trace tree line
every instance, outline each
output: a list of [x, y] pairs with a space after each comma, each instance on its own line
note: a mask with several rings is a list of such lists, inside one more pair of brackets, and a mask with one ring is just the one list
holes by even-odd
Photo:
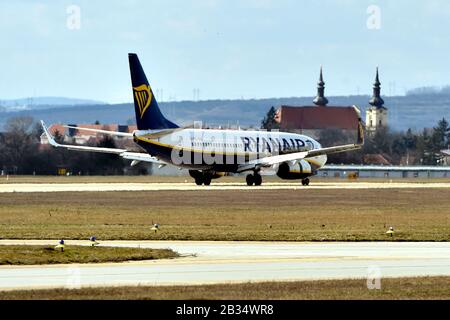
[[[18, 117], [9, 119], [5, 126], [5, 131], [0, 134], [0, 170], [3, 174], [48, 175], [57, 174], [59, 169], [66, 168], [73, 175], [105, 175], [146, 174], [151, 172], [151, 167], [143, 164], [130, 168], [129, 162], [115, 155], [86, 152], [76, 152], [63, 149], [40, 145], [40, 137], [43, 132], [40, 124], [30, 117]], [[366, 142], [361, 150], [333, 155], [329, 156], [328, 163], [343, 164], [371, 164], [369, 155], [381, 155], [392, 164], [425, 165], [439, 165], [442, 161], [442, 155], [440, 151], [449, 147], [450, 141], [450, 127], [448, 121], [444, 118], [433, 128], [424, 130], [418, 133], [410, 129], [405, 132], [396, 132], [386, 128], [378, 130], [373, 134], [366, 133]], [[355, 138], [340, 130], [322, 130], [318, 140], [324, 146], [330, 146], [352, 142]], [[262, 122], [262, 128], [270, 130], [279, 129], [279, 125], [273, 119], [276, 110], [272, 108]], [[116, 147], [115, 141], [109, 135], [103, 135], [94, 146], [112, 148]], [[54, 139], [61, 142], [63, 138], [62, 134], [57, 132]]]
[[[413, 132], [410, 128], [405, 132], [397, 132], [387, 128], [378, 129], [375, 133], [365, 132], [365, 145], [359, 150], [352, 152], [330, 155], [328, 162], [336, 164], [373, 164], [373, 155], [381, 155], [389, 164], [396, 165], [443, 165], [443, 155], [440, 151], [448, 148], [450, 141], [450, 128], [447, 121], [444, 117], [434, 128], [424, 129], [420, 132]], [[319, 140], [323, 146], [336, 144], [349, 143], [349, 138], [345, 134], [338, 130], [329, 130], [321, 133]]]
[[[450, 129], [449, 122], [444, 118], [437, 123], [435, 127], [428, 129], [423, 129], [422, 132], [413, 132], [410, 128], [405, 132], [399, 132], [386, 128], [378, 129], [375, 133], [365, 132], [365, 143], [361, 150], [351, 152], [329, 155], [328, 159], [328, 163], [339, 164], [371, 164], [371, 155], [380, 155], [391, 164], [396, 165], [402, 164], [415, 165], [441, 165], [443, 158], [441, 150], [448, 149], [450, 144]], [[355, 142], [355, 138], [354, 134], [350, 134], [342, 130], [334, 129], [320, 130], [318, 140], [324, 147]], [[261, 122], [261, 128], [269, 130], [280, 129], [279, 125], [274, 118], [276, 111], [273, 106]]]
[[[44, 175], [53, 175], [58, 174], [59, 169], [67, 169], [67, 172], [74, 175], [109, 175], [140, 174], [147, 173], [147, 168], [142, 165], [130, 168], [129, 163], [116, 155], [86, 152], [81, 152], [71, 151], [60, 148], [54, 148], [48, 145], [40, 145], [40, 138], [43, 131], [40, 124], [30, 117], [18, 117], [9, 119], [5, 126], [5, 131], [0, 134], [0, 170], [3, 174]], [[94, 146], [100, 147], [113, 148], [117, 147], [114, 141], [109, 135], [103, 135]], [[56, 132], [54, 136], [56, 141], [62, 142], [63, 137], [62, 133]]]

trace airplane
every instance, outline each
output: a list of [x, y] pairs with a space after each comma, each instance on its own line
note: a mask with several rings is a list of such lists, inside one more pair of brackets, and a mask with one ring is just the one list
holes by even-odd
[[84, 151], [115, 154], [125, 159], [132, 160], [132, 166], [142, 162], [157, 164], [160, 168], [170, 164], [183, 169], [187, 169], [197, 185], [210, 186], [212, 179], [217, 179], [227, 174], [247, 173], [246, 182], [248, 186], [262, 186], [262, 174], [276, 174], [280, 179], [293, 180], [301, 180], [303, 186], [307, 186], [310, 182], [309, 177], [315, 175], [319, 169], [326, 164], [328, 154], [350, 151], [360, 149], [364, 143], [364, 134], [360, 111], [355, 107], [359, 119], [357, 139], [357, 143], [338, 146], [324, 147], [314, 139], [305, 135], [283, 132], [232, 130], [218, 130], [189, 127], [180, 127], [164, 117], [162, 113], [136, 53], [129, 53], [129, 62], [136, 120], [138, 130], [130, 133], [66, 126], [67, 127], [116, 136], [129, 137], [147, 152], [132, 152], [125, 149], [105, 148], [87, 146], [60, 144], [53, 138], [42, 120], [41, 123], [50, 144], [54, 147], [77, 151]]

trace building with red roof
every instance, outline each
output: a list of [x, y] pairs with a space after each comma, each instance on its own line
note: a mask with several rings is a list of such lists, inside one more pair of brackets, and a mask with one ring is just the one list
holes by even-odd
[[313, 102], [316, 106], [281, 106], [276, 113], [275, 120], [280, 126], [280, 130], [304, 134], [319, 139], [321, 134], [324, 130], [342, 130], [345, 134], [356, 135], [358, 128], [358, 120], [360, 117], [359, 109], [355, 106], [327, 106], [328, 100], [324, 94], [325, 84], [323, 80], [322, 68], [321, 67], [318, 85], [317, 95]]

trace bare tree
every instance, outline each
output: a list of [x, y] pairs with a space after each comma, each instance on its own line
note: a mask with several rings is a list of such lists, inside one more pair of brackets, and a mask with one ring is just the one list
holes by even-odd
[[39, 141], [33, 133], [35, 123], [31, 117], [15, 117], [8, 120], [5, 126], [6, 131], [2, 136], [0, 146], [0, 152], [2, 156], [1, 161], [4, 166], [17, 168], [17, 173], [31, 173], [33, 170], [31, 157], [36, 156], [37, 152], [37, 143]]

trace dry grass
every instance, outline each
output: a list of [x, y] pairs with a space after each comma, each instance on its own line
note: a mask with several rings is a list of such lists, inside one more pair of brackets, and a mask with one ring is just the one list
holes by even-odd
[[0, 300], [11, 299], [76, 299], [80, 300], [91, 299], [123, 299], [194, 300], [283, 300], [318, 300], [322, 299], [341, 300], [362, 299], [366, 300], [383, 299], [450, 299], [450, 277], [425, 277], [423, 278], [407, 278], [383, 279], [381, 283], [381, 290], [367, 290], [366, 280], [338, 280], [294, 282], [278, 282], [192, 286], [149, 287], [89, 288], [72, 290], [64, 289], [0, 292]]
[[[22, 193], [0, 194], [0, 239], [85, 239], [94, 234], [100, 239], [201, 240], [240, 240], [329, 241], [395, 240], [408, 241], [450, 241], [450, 199], [448, 189], [324, 190], [305, 189], [276, 191], [267, 190], [227, 191], [177, 191], [121, 192], [47, 193]], [[396, 233], [394, 238], [387, 237], [385, 232], [390, 225], [395, 227]], [[152, 222], [161, 224], [160, 232], [155, 234], [149, 229]]]
[[192, 178], [188, 177], [184, 177], [148, 176], [21, 176], [8, 176], [8, 180], [6, 176], [0, 176], [0, 184], [5, 183], [13, 184], [22, 183], [31, 183], [35, 184], [52, 183], [64, 184], [69, 183], [158, 183], [162, 182], [171, 183], [188, 181], [191, 182]]
[[176, 253], [167, 249], [120, 248], [104, 247], [66, 246], [64, 252], [57, 250], [50, 246], [0, 246], [0, 265], [27, 265], [50, 264], [92, 263], [113, 262], [118, 262], [138, 260], [148, 260], [172, 258], [177, 257]]

